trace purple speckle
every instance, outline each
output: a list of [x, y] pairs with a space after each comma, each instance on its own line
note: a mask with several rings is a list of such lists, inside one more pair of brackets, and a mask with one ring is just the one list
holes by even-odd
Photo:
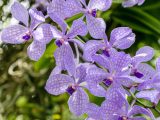
[[22, 37], [22, 38], [27, 41], [28, 40], [32, 37], [31, 36], [27, 34]]
[[111, 79], [104, 79], [103, 82], [108, 88], [113, 82]]
[[109, 51], [105, 50], [101, 51], [104, 52], [102, 53], [108, 57], [110, 57]]
[[55, 44], [59, 47], [63, 44], [62, 43], [60, 40], [56, 40]]
[[97, 10], [95, 9], [93, 9], [91, 13], [93, 17], [96, 17], [97, 15]]
[[69, 95], [72, 95], [75, 91], [75, 89], [71, 86], [69, 86], [66, 90]]

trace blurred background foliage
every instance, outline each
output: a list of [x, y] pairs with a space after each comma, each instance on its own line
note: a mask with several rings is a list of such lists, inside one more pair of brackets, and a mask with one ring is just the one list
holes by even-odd
[[[0, 120], [84, 120], [85, 115], [78, 118], [70, 113], [67, 105], [68, 95], [66, 94], [59, 96], [53, 96], [48, 94], [44, 89], [45, 83], [50, 73], [55, 65], [53, 54], [56, 48], [53, 40], [47, 47], [47, 49], [45, 53], [38, 62], [31, 61], [27, 56], [26, 51], [27, 46], [31, 43], [26, 43], [22, 45], [13, 45], [5, 44], [0, 41]], [[112, 29], [119, 26], [127, 26], [131, 27], [136, 34], [136, 41], [134, 45], [125, 51], [134, 55], [136, 51], [139, 48], [145, 45], [148, 45], [154, 48], [156, 53], [154, 59], [149, 64], [154, 65], [156, 57], [160, 56], [160, 0], [148, 0], [141, 6], [137, 6], [130, 8], [122, 8], [120, 2], [123, 0], [113, 0], [114, 2], [112, 6], [108, 11], [104, 12], [99, 12], [97, 17], [102, 17], [106, 21], [107, 27], [106, 34], [107, 32], [108, 38]], [[17, 22], [15, 19], [11, 18], [10, 9], [11, 6], [15, 0], [0, 0], [0, 31], [11, 24], [16, 24]], [[30, 8], [32, 6], [38, 6], [38, 9], [42, 9], [44, 5], [40, 4], [35, 4], [35, 0], [21, 0], [21, 2], [26, 8]], [[96, 104], [100, 104], [103, 100], [103, 98], [97, 98], [90, 94], [90, 100]], [[82, 15], [77, 15], [67, 20], [67, 24], [71, 25], [72, 21]], [[92, 38], [88, 35], [82, 38], [82, 39], [86, 41]], [[156, 117], [160, 116], [157, 112], [152, 109]], [[160, 105], [156, 108], [160, 110]], [[149, 103], [145, 101], [146, 104], [150, 104]], [[47, 21], [51, 22], [51, 20], [47, 20]]]

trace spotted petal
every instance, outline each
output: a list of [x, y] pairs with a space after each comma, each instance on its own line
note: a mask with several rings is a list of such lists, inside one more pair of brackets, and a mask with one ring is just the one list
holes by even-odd
[[8, 43], [15, 44], [19, 44], [25, 42], [25, 40], [23, 38], [24, 34], [25, 36], [28, 31], [28, 29], [23, 26], [19, 25], [14, 25], [7, 28], [5, 28], [2, 32], [1, 38], [3, 42]]
[[143, 73], [143, 77], [140, 79], [148, 80], [152, 79], [154, 76], [156, 72], [154, 68], [151, 66], [145, 63], [141, 63], [136, 67], [137, 69], [137, 71], [141, 73], [142, 75]]
[[95, 53], [96, 55], [96, 52], [104, 47], [106, 45], [101, 41], [91, 40], [87, 42], [84, 46], [84, 52], [83, 57], [88, 61], [93, 61], [92, 55], [93, 56]]
[[116, 71], [120, 73], [121, 75], [123, 71], [125, 74], [126, 71], [122, 69], [124, 69], [128, 67], [128, 66], [131, 62], [131, 58], [129, 54], [125, 54], [124, 52], [119, 52], [115, 53], [112, 57], [111, 64], [111, 68], [113, 68], [109, 71]]
[[157, 58], [156, 65], [156, 69], [159, 73], [160, 71], [160, 56], [159, 58]]
[[79, 13], [81, 13], [82, 9], [82, 6], [80, 2], [78, 1], [80, 0], [66, 0], [65, 7], [67, 10], [65, 12], [67, 13], [67, 17], [71, 17]]
[[132, 7], [137, 4], [140, 5], [142, 5], [143, 4], [145, 0], [126, 0], [128, 1], [124, 1], [122, 4], [122, 6], [126, 8], [127, 7]]
[[92, 9], [97, 9], [103, 11], [105, 11], [111, 7], [112, 1], [113, 0], [90, 0], [88, 6], [88, 8], [94, 10]]
[[49, 43], [53, 38], [53, 35], [51, 29], [53, 27], [49, 24], [43, 24], [41, 25], [35, 30], [33, 35], [35, 40], [45, 44]]
[[[101, 115], [100, 115], [101, 114], [100, 107], [92, 103], [90, 103], [87, 105], [86, 112], [88, 115], [90, 117], [87, 120], [97, 120], [101, 118]], [[90, 119], [89, 119], [90, 118]], [[92, 118], [92, 119], [91, 119]]]
[[57, 15], [57, 17], [60, 16], [58, 17], [63, 19], [63, 20], [67, 17], [66, 6], [65, 7], [66, 1], [64, 0], [52, 0], [52, 1], [48, 7], [47, 10], [48, 14], [54, 13], [53, 14]]
[[57, 48], [54, 54], [56, 61], [56, 65], [60, 67], [61, 69], [66, 70], [70, 73], [69, 74], [73, 75], [74, 77], [75, 73], [75, 66], [74, 55], [72, 49], [68, 43], [64, 43], [60, 48]]
[[138, 114], [142, 114], [146, 115], [151, 118], [153, 119], [151, 120], [154, 120], [154, 117], [152, 113], [149, 109], [146, 109], [137, 105], [134, 105], [128, 114], [130, 116]]
[[129, 105], [125, 98], [121, 95], [121, 93], [117, 91], [118, 90], [114, 88], [110, 88], [110, 90], [106, 92], [108, 93], [107, 100], [102, 103], [102, 110], [105, 111], [104, 118], [107, 118], [107, 120], [118, 120], [114, 118], [117, 116], [115, 116], [116, 114], [120, 116], [125, 115], [127, 115]]
[[73, 93], [73, 96], [72, 94], [68, 101], [69, 108], [71, 112], [78, 116], [83, 115], [81, 114], [85, 113], [87, 104], [89, 103], [89, 99], [88, 96], [82, 88], [78, 88], [76, 91], [76, 92]]
[[37, 41], [33, 41], [27, 49], [27, 53], [30, 59], [35, 60], [33, 61], [38, 61], [40, 58], [44, 53], [46, 49], [46, 45]]
[[119, 28], [115, 28], [113, 31], [112, 29], [110, 40], [110, 44], [114, 47], [121, 49], [125, 49], [130, 47], [135, 41], [135, 35], [130, 28], [126, 27], [117, 27]]
[[18, 2], [14, 2], [14, 3], [11, 8], [11, 12], [13, 17], [17, 19], [17, 20], [22, 22], [23, 23], [27, 26], [28, 26], [29, 18], [28, 12], [23, 5], [22, 5]]
[[159, 102], [160, 98], [160, 92], [156, 90], [144, 90], [146, 91], [141, 91], [136, 94], [137, 99], [138, 98], [141, 98], [146, 99], [156, 104]]
[[94, 62], [98, 63], [98, 64], [107, 69], [110, 69], [111, 66], [109, 58], [104, 55], [96, 54], [94, 56], [93, 54], [93, 58], [92, 56]]
[[64, 35], [67, 30], [67, 25], [63, 19], [61, 17], [54, 13], [48, 13], [48, 14], [53, 21], [57, 23], [60, 27], [62, 31], [62, 32]]
[[130, 87], [135, 85], [135, 84], [144, 82], [145, 81], [136, 77], [130, 76], [120, 76], [117, 78], [120, 83], [121, 84], [127, 87]]
[[87, 80], [96, 82], [98, 85], [99, 83], [100, 82], [107, 78], [108, 76], [108, 75], [107, 71], [103, 71], [105, 70], [99, 68], [95, 66], [94, 67], [90, 67], [88, 71], [87, 78], [86, 77]]
[[32, 8], [29, 10], [29, 14], [31, 18], [31, 23], [30, 27], [32, 30], [36, 28], [37, 26], [43, 22], [45, 22], [45, 17], [42, 12], [37, 10], [38, 9]]
[[88, 31], [87, 32], [87, 27], [83, 20], [82, 19], [81, 17], [80, 19], [73, 21], [71, 28], [67, 35], [69, 38], [73, 38], [78, 35], [85, 36], [86, 35]]
[[133, 58], [133, 63], [137, 64], [141, 62], [146, 62], [152, 59], [154, 55], [154, 52], [153, 48], [149, 47], [150, 46], [146, 46], [141, 48], [136, 52], [136, 54]]
[[106, 25], [103, 19], [101, 18], [94, 18], [94, 17], [90, 15], [86, 15], [86, 18], [88, 30], [91, 36], [96, 39], [100, 39], [104, 38], [105, 35]]
[[67, 91], [66, 90], [70, 84], [74, 83], [74, 81], [70, 76], [62, 74], [58, 74], [54, 75], [52, 73], [47, 81], [45, 88], [47, 92], [54, 95], [58, 95], [63, 93]]

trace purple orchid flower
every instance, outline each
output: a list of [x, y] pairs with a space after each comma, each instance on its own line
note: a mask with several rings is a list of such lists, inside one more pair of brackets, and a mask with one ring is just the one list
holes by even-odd
[[126, 8], [127, 7], [132, 7], [136, 5], [140, 5], [139, 6], [143, 4], [145, 1], [146, 0], [124, 0], [124, 3], [123, 1], [122, 6]]
[[101, 108], [102, 109], [101, 112], [102, 120], [147, 120], [143, 117], [139, 116], [134, 116], [138, 114], [143, 114], [148, 116], [149, 117], [153, 120], [155, 120], [155, 119], [152, 113], [149, 109], [146, 109], [142, 107], [136, 105], [132, 106], [130, 106], [128, 102], [121, 93], [121, 92], [117, 90], [118, 89], [113, 86], [107, 91], [107, 99], [102, 103]]
[[[87, 27], [91, 36], [97, 39], [102, 38], [104, 38], [106, 26], [104, 20], [101, 18], [96, 18], [97, 15], [96, 14], [97, 10], [105, 11], [110, 8], [111, 4], [112, 4], [112, 0], [90, 0], [88, 6], [86, 5], [86, 1], [84, 0], [78, 1], [80, 0], [62, 0], [56, 1], [58, 0], [52, 0], [52, 2], [48, 7], [48, 14], [52, 19], [54, 21], [60, 25], [60, 26], [64, 26], [65, 24], [64, 19], [66, 19], [73, 16], [74, 15], [79, 13], [83, 13], [85, 15], [81, 18], [85, 18], [83, 17], [86, 16]], [[82, 7], [84, 6], [84, 8]], [[83, 6], [82, 5], [83, 3]]]
[[[17, 2], [16, 2], [12, 5], [11, 10], [12, 16], [24, 24], [24, 26], [20, 25], [14, 25], [7, 28], [2, 31], [2, 33], [1, 38], [3, 42], [13, 44], [20, 44], [25, 42], [33, 38], [34, 38], [34, 40], [30, 45], [27, 50], [27, 52], [29, 56], [32, 60], [36, 60], [36, 61], [41, 57], [44, 52], [46, 48], [46, 43], [45, 45], [43, 41], [47, 41], [49, 39], [51, 40], [53, 36], [49, 33], [46, 32], [48, 31], [41, 31], [41, 33], [39, 34], [35, 34], [40, 30], [41, 26], [43, 29], [45, 25], [46, 27], [46, 24], [39, 25], [44, 22], [45, 22], [45, 18], [42, 12], [35, 10], [37, 9], [31, 8], [29, 11], [29, 13], [24, 7], [24, 6]], [[37, 39], [40, 35], [42, 37], [40, 42], [38, 39]], [[30, 26], [29, 23], [29, 15], [31, 20]], [[40, 25], [40, 28], [37, 29], [37, 31], [34, 30]]]
[[102, 53], [108, 57], [110, 57], [111, 54], [112, 56], [112, 51], [114, 51], [114, 48], [121, 49], [121, 50], [129, 48], [135, 41], [135, 35], [130, 28], [126, 27], [119, 27], [112, 30], [110, 39], [109, 43], [107, 39], [98, 41], [99, 40], [91, 40], [86, 43], [84, 49], [84, 53], [83, 57], [88, 61], [93, 61], [93, 60], [92, 56], [97, 52], [100, 50], [102, 50]]
[[141, 48], [136, 52], [136, 55], [132, 58], [132, 62], [130, 67], [131, 69], [131, 75], [138, 77], [136, 78], [141, 78], [145, 80], [150, 79], [155, 74], [155, 70], [151, 67], [148, 65], [144, 63], [141, 62], [146, 62], [152, 59], [154, 55], [154, 51], [153, 48], [152, 48], [148, 46], [145, 46]]
[[69, 42], [73, 42], [83, 49], [83, 43], [76, 39], [74, 38], [78, 35], [79, 35], [83, 36], [87, 34], [87, 28], [85, 24], [82, 19], [77, 19], [79, 20], [75, 20], [72, 25], [70, 30], [67, 34], [62, 28], [62, 32], [61, 32], [57, 29], [52, 29], [52, 32], [55, 39], [56, 37], [56, 43], [55, 41], [56, 45], [60, 48], [57, 48], [54, 54], [56, 61], [56, 65], [60, 68], [58, 69], [65, 70], [67, 69], [69, 73], [74, 74], [75, 70], [74, 67], [75, 69], [74, 59], [74, 55], [72, 49], [69, 44]]
[[117, 86], [117, 89], [121, 89], [123, 91], [122, 85], [128, 87], [129, 87], [136, 83], [141, 83], [144, 81], [140, 79], [133, 76], [130, 76], [130, 71], [129, 66], [131, 62], [131, 58], [130, 55], [126, 54], [123, 52], [116, 52], [109, 58], [104, 55], [97, 55], [93, 56], [94, 61], [99, 65], [103, 67], [106, 70], [103, 70], [99, 68], [96, 67], [92, 68], [89, 69], [88, 72], [86, 79], [87, 79], [87, 83], [91, 92], [97, 96], [100, 96], [106, 93], [101, 92], [98, 92], [99, 84], [99, 83], [103, 83], [106, 87], [110, 87], [113, 84]]
[[87, 72], [88, 65], [86, 64], [81, 64], [75, 68], [76, 73], [71, 75], [59, 74], [51, 74], [46, 84], [45, 88], [49, 94], [58, 95], [67, 92], [70, 96], [68, 103], [70, 111], [74, 113], [74, 114], [78, 116], [86, 112], [86, 108], [89, 103], [89, 99], [87, 94], [83, 89], [85, 86], [85, 79]]
[[156, 64], [156, 70], [154, 76], [152, 78], [145, 81], [138, 86], [138, 90], [140, 90], [136, 95], [137, 98], [143, 98], [148, 100], [154, 103], [155, 105], [158, 104], [158, 103], [160, 99], [160, 58], [158, 58]]

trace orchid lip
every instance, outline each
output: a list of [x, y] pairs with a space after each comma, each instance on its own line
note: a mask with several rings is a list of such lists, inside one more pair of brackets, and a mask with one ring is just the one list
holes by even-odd
[[134, 77], [135, 76], [138, 78], [142, 78], [144, 75], [142, 73], [135, 71], [134, 73]]
[[56, 40], [55, 44], [59, 47], [63, 45], [62, 44], [61, 40]]
[[69, 86], [66, 90], [69, 95], [72, 95], [75, 91], [75, 89], [71, 86]]
[[128, 120], [128, 118], [124, 116], [121, 117], [121, 116], [117, 119], [120, 120]]
[[110, 79], [104, 79], [103, 82], [108, 88], [113, 82], [112, 79], [108, 78]]
[[30, 40], [31, 36], [28, 34], [27, 34], [22, 37], [22, 38], [27, 41]]
[[102, 50], [103, 54], [107, 56], [108, 57], [110, 57], [109, 51], [107, 50], [103, 50], [103, 52]]
[[97, 10], [95, 9], [93, 9], [91, 13], [93, 17], [96, 17], [97, 15]]

